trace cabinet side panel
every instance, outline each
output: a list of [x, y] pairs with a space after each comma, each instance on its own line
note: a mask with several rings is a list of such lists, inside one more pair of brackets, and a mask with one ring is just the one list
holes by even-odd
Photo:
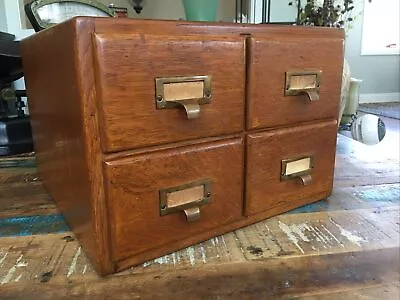
[[97, 256], [95, 264], [99, 273], [104, 274], [109, 274], [115, 271], [114, 265], [111, 261], [107, 207], [105, 199], [104, 178], [102, 166], [103, 158], [100, 141], [100, 130], [98, 110], [98, 94], [96, 89], [94, 61], [94, 55], [95, 51], [92, 37], [95, 30], [94, 24], [92, 20], [88, 18], [76, 18], [77, 57], [78, 73], [81, 95], [81, 106], [83, 110], [84, 129], [86, 145], [86, 151], [89, 175], [89, 179], [91, 183], [92, 211], [92, 226], [94, 242]]
[[[78, 75], [80, 71], [77, 57], [78, 53], [77, 21], [74, 20], [38, 33], [22, 41], [22, 53], [26, 84], [29, 102], [30, 114], [37, 162], [40, 175], [47, 190], [51, 195], [64, 215], [68, 224], [79, 240], [83, 248], [99, 270], [98, 258], [92, 214], [91, 191], [91, 183], [89, 169], [90, 164], [87, 160], [87, 148], [83, 106], [85, 94], [82, 90]], [[86, 38], [90, 40], [90, 35]]]

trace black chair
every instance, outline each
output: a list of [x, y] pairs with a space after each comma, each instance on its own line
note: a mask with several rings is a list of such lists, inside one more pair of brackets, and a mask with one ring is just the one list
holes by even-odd
[[16, 90], [12, 88], [12, 83], [17, 80], [23, 77], [22, 61], [20, 53], [20, 46], [19, 42], [14, 40], [15, 36], [11, 34], [0, 32], [0, 155], [13, 155], [33, 151], [33, 147], [31, 129], [29, 119], [25, 114], [23, 108], [25, 105], [21, 98], [26, 96], [26, 90]]

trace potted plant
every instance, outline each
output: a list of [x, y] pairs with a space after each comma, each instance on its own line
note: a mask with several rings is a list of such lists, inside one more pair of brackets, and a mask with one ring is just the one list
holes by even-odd
[[296, 4], [298, 7], [298, 13], [296, 22], [298, 25], [313, 26], [335, 27], [348, 29], [348, 28], [354, 20], [354, 0], [306, 0], [305, 5], [299, 5], [298, 0], [288, 2], [290, 6]]

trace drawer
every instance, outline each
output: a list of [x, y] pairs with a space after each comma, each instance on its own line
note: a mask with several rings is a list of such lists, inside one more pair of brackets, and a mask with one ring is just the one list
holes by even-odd
[[249, 38], [249, 48], [250, 48], [248, 77], [248, 94], [247, 129], [262, 128], [270, 127], [320, 119], [337, 119], [339, 108], [343, 59], [343, 40], [339, 39], [309, 38], [291, 38], [279, 36], [266, 38], [260, 37]]
[[245, 42], [243, 37], [211, 36], [158, 35], [148, 34], [94, 34], [95, 49], [96, 81], [99, 113], [101, 126], [102, 147], [105, 152], [111, 152], [191, 139], [228, 134], [242, 131], [244, 126]]
[[246, 209], [248, 215], [254, 214], [265, 211], [269, 211], [273, 214], [281, 213], [311, 201], [323, 199], [331, 193], [333, 181], [333, 173], [335, 157], [336, 135], [337, 126], [335, 121], [328, 121], [312, 125], [308, 125], [271, 131], [249, 134], [247, 140], [246, 198]]
[[147, 153], [112, 161], [105, 162], [104, 167], [106, 178], [106, 193], [110, 224], [112, 257], [114, 262], [139, 253], [187, 238], [239, 219], [243, 216], [243, 143], [241, 138], [227, 140]]

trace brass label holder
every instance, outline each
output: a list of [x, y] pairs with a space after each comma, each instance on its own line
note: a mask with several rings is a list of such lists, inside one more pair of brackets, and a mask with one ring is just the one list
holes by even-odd
[[311, 173], [314, 167], [315, 160], [313, 156], [302, 156], [298, 157], [289, 159], [285, 159], [281, 161], [281, 181], [296, 179], [300, 179], [302, 184], [305, 186], [312, 184], [312, 178]]
[[174, 213], [180, 212], [184, 212], [188, 222], [196, 221], [200, 219], [200, 207], [211, 202], [211, 180], [205, 179], [178, 186], [160, 190], [159, 192], [160, 204], [160, 215], [163, 216]]
[[320, 89], [322, 70], [313, 70], [309, 71], [299, 70], [287, 71], [286, 73], [285, 92], [285, 96], [291, 96], [303, 94], [307, 94], [309, 101], [315, 101], [320, 99]]
[[155, 80], [156, 92], [155, 97], [157, 109], [163, 109], [184, 108], [188, 119], [194, 119], [200, 117], [200, 105], [208, 104], [211, 103], [212, 96], [211, 91], [211, 76], [191, 76], [187, 77], [170, 77], [156, 78]]

